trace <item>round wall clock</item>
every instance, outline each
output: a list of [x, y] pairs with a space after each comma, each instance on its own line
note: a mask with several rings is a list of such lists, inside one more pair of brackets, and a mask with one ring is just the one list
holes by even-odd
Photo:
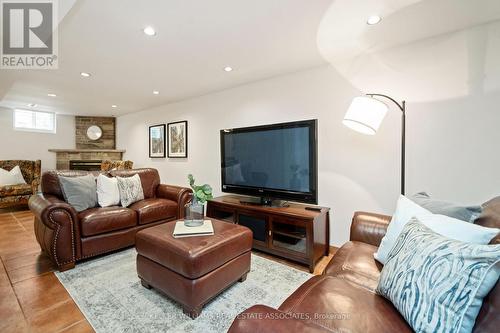
[[90, 140], [94, 141], [99, 139], [102, 135], [102, 130], [99, 126], [93, 125], [87, 128], [87, 136]]

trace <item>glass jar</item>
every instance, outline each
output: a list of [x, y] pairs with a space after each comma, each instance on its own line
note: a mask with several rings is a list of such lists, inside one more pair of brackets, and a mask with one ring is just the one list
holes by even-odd
[[204, 204], [199, 203], [197, 200], [193, 199], [193, 201], [189, 203], [185, 206], [185, 217], [184, 222], [185, 226], [191, 227], [203, 225], [204, 221]]

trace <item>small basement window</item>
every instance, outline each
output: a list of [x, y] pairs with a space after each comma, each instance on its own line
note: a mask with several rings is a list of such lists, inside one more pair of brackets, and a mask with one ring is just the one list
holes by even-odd
[[14, 112], [14, 129], [19, 130], [37, 132], [56, 133], [56, 114], [51, 112], [35, 111], [16, 109]]

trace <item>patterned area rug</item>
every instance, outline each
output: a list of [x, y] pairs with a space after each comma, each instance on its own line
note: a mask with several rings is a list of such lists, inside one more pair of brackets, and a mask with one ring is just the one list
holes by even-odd
[[245, 282], [235, 284], [205, 306], [201, 315], [197, 319], [193, 320], [186, 316], [178, 304], [155, 291], [142, 287], [137, 276], [135, 263], [136, 253], [135, 249], [130, 249], [80, 264], [73, 269], [62, 273], [56, 272], [57, 277], [68, 291], [96, 332], [201, 332], [226, 332], [236, 315], [245, 309], [256, 304], [264, 304], [276, 308], [298, 287], [313, 275], [252, 254], [251, 270]]

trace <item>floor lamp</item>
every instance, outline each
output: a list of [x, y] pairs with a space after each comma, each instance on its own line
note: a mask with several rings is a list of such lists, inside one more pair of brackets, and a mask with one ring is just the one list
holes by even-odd
[[365, 96], [355, 97], [352, 102], [343, 120], [344, 125], [363, 134], [374, 135], [377, 131], [385, 116], [388, 110], [388, 106], [380, 100], [373, 98], [376, 97], [382, 97], [387, 99], [396, 104], [402, 113], [401, 151], [401, 194], [405, 195], [405, 101], [399, 103], [394, 99], [386, 95], [369, 93]]

